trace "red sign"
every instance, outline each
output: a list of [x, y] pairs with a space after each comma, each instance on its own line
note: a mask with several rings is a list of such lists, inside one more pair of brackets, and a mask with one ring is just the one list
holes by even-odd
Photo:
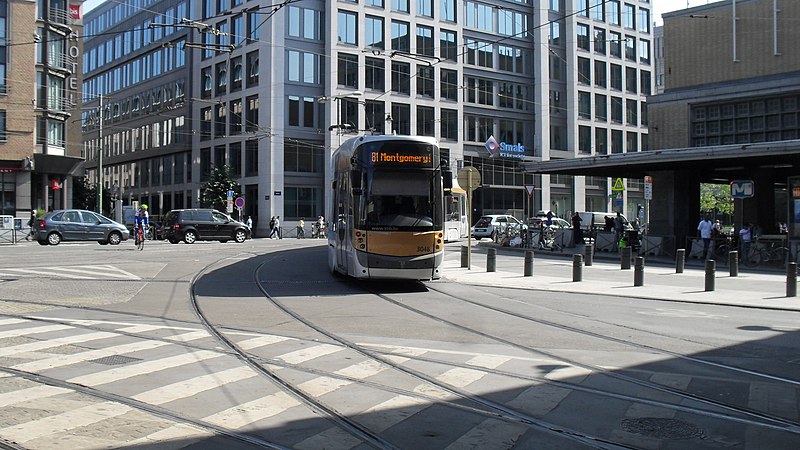
[[74, 20], [80, 20], [81, 18], [81, 5], [79, 4], [70, 4], [69, 7], [69, 17]]
[[58, 190], [60, 189], [60, 185], [57, 180], [51, 180], [51, 188], [54, 190]]

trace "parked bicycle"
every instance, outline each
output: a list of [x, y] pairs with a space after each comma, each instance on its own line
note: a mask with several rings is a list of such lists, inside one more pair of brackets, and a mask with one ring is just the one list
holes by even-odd
[[749, 267], [757, 266], [761, 264], [774, 267], [782, 267], [786, 264], [789, 253], [789, 249], [774, 242], [770, 244], [764, 244], [756, 240], [750, 247], [745, 256], [744, 254], [741, 260], [743, 264]]

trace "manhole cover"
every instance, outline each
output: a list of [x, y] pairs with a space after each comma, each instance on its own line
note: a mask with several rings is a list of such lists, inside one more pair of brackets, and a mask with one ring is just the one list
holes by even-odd
[[127, 364], [132, 362], [141, 361], [141, 359], [126, 356], [118, 355], [109, 356], [88, 361], [90, 362], [107, 365], [120, 365]]
[[646, 417], [648, 418], [623, 419], [621, 423], [621, 427], [624, 431], [650, 437], [676, 440], [697, 438], [703, 436], [703, 432], [696, 426], [686, 422], [675, 419]]

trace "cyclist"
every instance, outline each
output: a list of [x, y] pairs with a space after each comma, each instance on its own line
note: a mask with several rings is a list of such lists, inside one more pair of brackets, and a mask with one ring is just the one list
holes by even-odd
[[140, 208], [136, 214], [134, 218], [134, 238], [138, 243], [138, 232], [139, 226], [142, 226], [142, 236], [143, 238], [149, 225], [149, 221], [148, 204], [142, 204]]

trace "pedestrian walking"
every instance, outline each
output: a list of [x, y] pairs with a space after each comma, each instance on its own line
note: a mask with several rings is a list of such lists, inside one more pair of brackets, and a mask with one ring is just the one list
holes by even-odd
[[574, 212], [571, 219], [573, 232], [573, 238], [576, 245], [584, 244], [583, 235], [583, 231], [581, 227], [582, 220], [578, 212]]
[[252, 232], [252, 224], [253, 226], [252, 217], [248, 215], [245, 223], [249, 230], [250, 229]]
[[710, 256], [709, 252], [711, 240], [712, 236], [713, 224], [710, 219], [709, 216], [705, 216], [699, 223], [697, 229], [701, 238], [703, 242], [703, 252], [702, 259], [705, 260], [709, 256]]
[[25, 238], [26, 241], [29, 240], [33, 239], [33, 226], [36, 220], [37, 216], [37, 212], [36, 210], [32, 210], [30, 219], [27, 223], [28, 228], [29, 226], [29, 231]]
[[275, 216], [272, 216], [269, 222], [269, 227], [270, 233], [268, 237], [270, 239], [272, 239], [276, 232], [276, 220]]
[[746, 223], [739, 231], [742, 255], [742, 257], [746, 259], [749, 258], [749, 253], [751, 244], [753, 237], [753, 228], [751, 223]]
[[297, 228], [297, 237], [298, 239], [302, 238], [304, 239], [305, 238], [304, 233], [304, 224], [305, 226], [304, 218], [301, 217], [298, 223]]
[[282, 239], [280, 225], [280, 216], [275, 216], [271, 219], [270, 223], [272, 224], [272, 230], [269, 236], [270, 240], [274, 236], [276, 236], [276, 239]]

